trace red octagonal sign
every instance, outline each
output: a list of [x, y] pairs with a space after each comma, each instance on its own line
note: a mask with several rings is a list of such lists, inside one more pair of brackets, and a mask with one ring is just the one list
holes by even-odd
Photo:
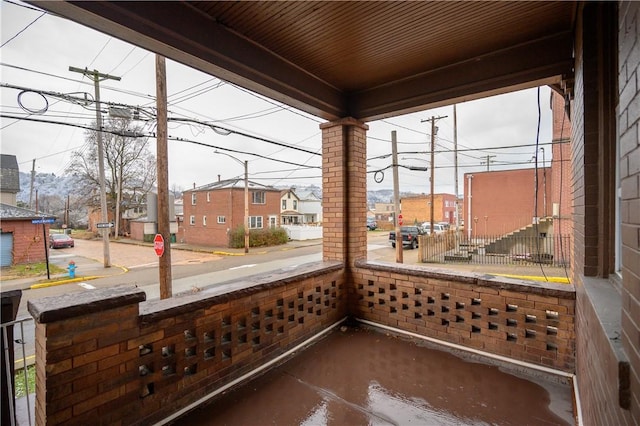
[[160, 257], [164, 254], [164, 240], [162, 235], [160, 234], [156, 234], [154, 238], [154, 249], [157, 256]]

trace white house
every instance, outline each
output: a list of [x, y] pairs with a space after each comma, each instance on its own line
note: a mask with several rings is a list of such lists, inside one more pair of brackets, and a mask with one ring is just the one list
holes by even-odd
[[303, 215], [299, 213], [300, 200], [294, 191], [295, 187], [290, 189], [281, 191], [281, 205], [280, 209], [281, 225], [299, 225], [303, 224]]
[[322, 201], [319, 195], [313, 190], [304, 189], [304, 190], [295, 191], [299, 199], [298, 208], [299, 213], [303, 215], [303, 223], [308, 224], [322, 223]]

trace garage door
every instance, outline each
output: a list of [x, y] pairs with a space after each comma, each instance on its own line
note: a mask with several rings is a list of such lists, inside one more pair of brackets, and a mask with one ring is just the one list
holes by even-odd
[[13, 233], [0, 233], [0, 266], [3, 267], [7, 266], [11, 266], [13, 262], [12, 256], [13, 248]]

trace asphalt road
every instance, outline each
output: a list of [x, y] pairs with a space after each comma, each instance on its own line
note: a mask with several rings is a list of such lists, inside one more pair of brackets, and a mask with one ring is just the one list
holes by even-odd
[[[38, 298], [78, 292], [91, 291], [97, 288], [105, 288], [120, 285], [136, 285], [147, 293], [147, 300], [159, 298], [158, 259], [152, 247], [114, 242], [109, 245], [110, 268], [104, 268], [104, 247], [101, 240], [76, 240], [74, 248], [50, 250], [49, 262], [65, 269], [72, 259], [77, 267], [76, 272], [77, 276], [97, 276], [101, 278], [33, 289], [24, 289], [17, 318], [29, 320], [24, 323], [24, 336], [20, 336], [19, 327], [16, 325], [16, 338], [23, 342], [28, 364], [34, 359], [34, 324], [27, 309], [28, 301]], [[322, 259], [322, 248], [321, 241], [300, 247], [289, 244], [268, 250], [252, 249], [249, 254], [240, 256], [228, 256], [199, 251], [171, 250], [172, 269], [172, 287], [174, 295], [201, 290], [219, 283], [283, 268], [288, 268]], [[395, 261], [395, 251], [388, 242], [388, 232], [369, 232], [369, 259]], [[22, 346], [16, 345], [16, 359], [22, 358]], [[405, 263], [410, 263], [409, 256], [405, 255]], [[415, 250], [413, 262], [418, 258]]]

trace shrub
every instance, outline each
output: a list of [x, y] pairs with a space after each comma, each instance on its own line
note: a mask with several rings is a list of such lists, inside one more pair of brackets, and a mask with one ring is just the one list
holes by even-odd
[[[279, 228], [259, 229], [251, 229], [249, 233], [249, 247], [258, 247], [280, 245], [288, 242], [288, 235], [284, 229], [277, 227]], [[239, 226], [232, 231], [230, 235], [230, 248], [244, 248], [244, 226]]]

